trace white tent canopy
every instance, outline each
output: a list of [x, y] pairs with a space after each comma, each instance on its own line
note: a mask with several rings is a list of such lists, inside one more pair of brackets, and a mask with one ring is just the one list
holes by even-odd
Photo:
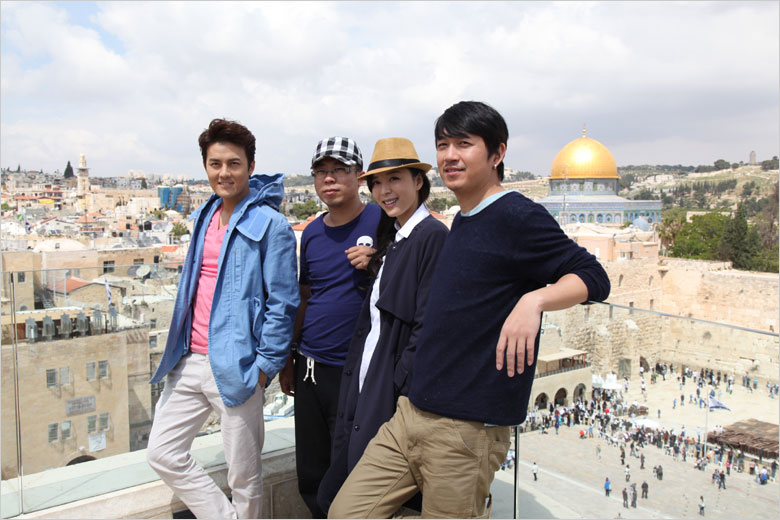
[[617, 376], [614, 374], [607, 374], [604, 380], [599, 374], [592, 374], [592, 386], [595, 388], [599, 388], [607, 390], [619, 390], [621, 387], [620, 383], [617, 382]]

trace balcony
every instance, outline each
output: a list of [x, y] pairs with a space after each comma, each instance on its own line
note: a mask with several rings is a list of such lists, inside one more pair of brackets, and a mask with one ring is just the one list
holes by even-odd
[[[146, 463], [146, 444], [161, 386], [147, 384], [164, 348], [179, 276], [179, 263], [147, 265], [107, 265], [91, 268], [3, 272], [2, 291], [2, 516], [103, 518], [110, 517], [168, 517], [184, 508]], [[710, 367], [724, 378], [731, 374], [738, 383], [746, 374], [757, 382], [757, 391], [778, 381], [778, 334], [770, 333], [616, 305], [592, 304], [544, 314], [538, 369], [528, 407], [544, 414], [550, 405], [567, 406], [595, 395], [591, 375], [613, 373], [638, 387], [640, 365], [648, 374], [658, 362], [699, 370]], [[305, 517], [309, 514], [298, 495], [295, 477], [294, 417], [267, 422], [264, 450], [264, 516], [284, 518]], [[193, 444], [193, 454], [224, 490], [227, 486], [219, 423], [209, 420]], [[507, 516], [513, 512], [513, 489], [525, 489], [504, 471], [496, 481], [494, 515]], [[265, 395], [271, 401], [279, 384], [275, 381]], [[778, 413], [760, 419], [777, 425]]]

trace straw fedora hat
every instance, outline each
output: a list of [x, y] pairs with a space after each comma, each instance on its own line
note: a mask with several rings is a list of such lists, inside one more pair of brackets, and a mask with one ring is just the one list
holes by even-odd
[[405, 138], [394, 137], [381, 139], [376, 142], [370, 163], [365, 173], [358, 178], [362, 179], [375, 174], [388, 171], [399, 168], [413, 168], [421, 170], [425, 173], [431, 169], [431, 165], [420, 161], [417, 153], [412, 142]]

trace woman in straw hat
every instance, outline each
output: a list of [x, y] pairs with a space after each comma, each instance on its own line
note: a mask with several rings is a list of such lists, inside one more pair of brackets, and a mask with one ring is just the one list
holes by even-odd
[[364, 176], [373, 197], [383, 211], [377, 232], [377, 250], [368, 265], [368, 272], [374, 279], [371, 291], [364, 301], [345, 363], [340, 391], [339, 407], [332, 445], [331, 465], [320, 486], [318, 501], [325, 512], [344, 481], [381, 425], [392, 417], [398, 397], [407, 394], [411, 379], [417, 337], [422, 328], [422, 321], [434, 268], [448, 231], [445, 225], [434, 218], [424, 204], [430, 192], [430, 183], [426, 174], [432, 166], [421, 162], [411, 141], [403, 138], [388, 138], [377, 141], [370, 163]]

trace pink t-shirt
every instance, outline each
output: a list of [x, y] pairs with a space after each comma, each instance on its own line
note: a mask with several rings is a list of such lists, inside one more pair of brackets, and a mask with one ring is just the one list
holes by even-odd
[[191, 338], [190, 348], [193, 352], [201, 354], [208, 354], [208, 335], [210, 315], [217, 276], [219, 255], [227, 226], [219, 227], [222, 206], [214, 214], [208, 227], [204, 238], [203, 259], [199, 279], [196, 298], [193, 310]]

